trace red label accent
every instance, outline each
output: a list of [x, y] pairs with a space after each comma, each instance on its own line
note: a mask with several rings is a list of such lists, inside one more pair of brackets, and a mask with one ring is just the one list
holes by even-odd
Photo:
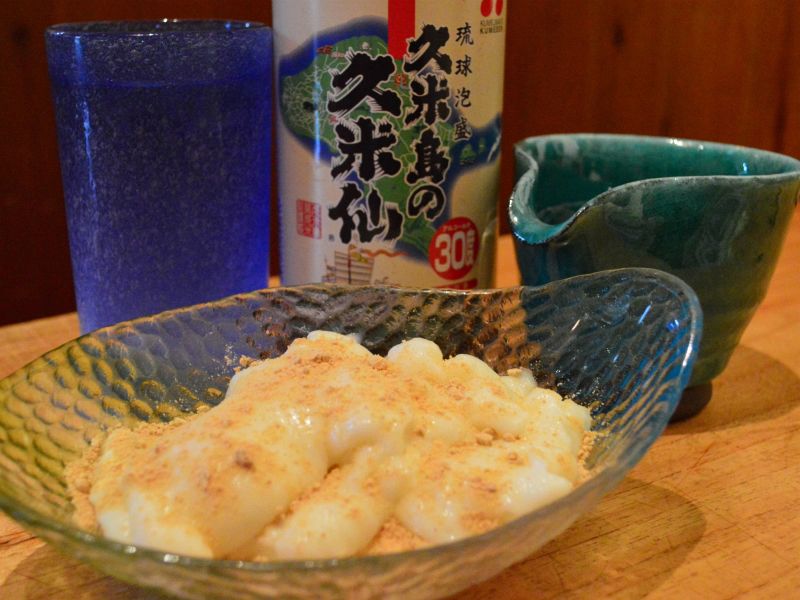
[[415, 6], [416, 0], [388, 0], [388, 52], [396, 59], [401, 60], [407, 50], [407, 40], [414, 37], [415, 31]]
[[461, 279], [471, 271], [478, 259], [480, 239], [477, 227], [471, 220], [465, 217], [456, 217], [443, 224], [434, 235], [429, 246], [429, 262], [434, 271], [441, 277], [450, 280]]
[[321, 238], [321, 208], [319, 204], [300, 199], [296, 199], [297, 235], [317, 239]]

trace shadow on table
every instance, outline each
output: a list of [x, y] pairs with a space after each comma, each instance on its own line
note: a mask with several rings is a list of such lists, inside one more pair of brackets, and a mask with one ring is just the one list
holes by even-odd
[[618, 594], [627, 598], [641, 598], [660, 586], [684, 561], [703, 535], [707, 524], [702, 512], [683, 496], [662, 487], [628, 477], [616, 491], [605, 498], [594, 512], [578, 520], [571, 528], [526, 560], [513, 566], [491, 579], [449, 599], [468, 600], [572, 598], [600, 598]]
[[17, 566], [0, 585], [0, 597], [17, 600], [30, 599], [63, 600], [107, 600], [111, 598], [115, 600], [166, 600], [166, 597], [118, 581], [95, 570], [91, 567], [61, 553], [50, 546], [43, 546], [35, 551], [22, 561]]
[[669, 425], [664, 435], [692, 433], [729, 428], [764, 420], [789, 412], [800, 404], [800, 378], [784, 364], [769, 356], [746, 346], [740, 345], [735, 351], [725, 371], [712, 382], [712, 394], [708, 406], [698, 415], [685, 421]]

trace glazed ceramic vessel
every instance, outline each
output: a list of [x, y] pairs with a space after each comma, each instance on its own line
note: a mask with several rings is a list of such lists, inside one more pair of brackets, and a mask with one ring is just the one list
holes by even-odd
[[[490, 576], [529, 555], [587, 511], [633, 467], [662, 432], [688, 380], [696, 354], [702, 319], [696, 295], [685, 283], [668, 274], [642, 269], [628, 269], [576, 277], [540, 287], [465, 292], [374, 287], [310, 286], [265, 290], [123, 323], [88, 334], [50, 352], [0, 382], [0, 509], [48, 542], [120, 579], [182, 598], [392, 599], [444, 597]], [[95, 438], [110, 428], [169, 420], [205, 409], [220, 402], [241, 359], [274, 357], [284, 352], [293, 339], [318, 329], [357, 334], [371, 351], [384, 354], [401, 340], [420, 335], [439, 344], [445, 354], [468, 353], [485, 360], [500, 373], [513, 366], [529, 366], [541, 382], [591, 408], [597, 440], [586, 460], [590, 476], [566, 496], [490, 532], [448, 544], [410, 552], [342, 559], [274, 562], [199, 559], [116, 542], [75, 526], [70, 517], [74, 508], [65, 487], [64, 466], [78, 457]]]
[[[517, 182], [510, 201], [509, 212], [523, 284], [536, 285], [579, 274], [628, 266], [650, 267], [674, 273], [695, 288], [704, 312], [704, 335], [690, 385], [707, 384], [724, 369], [749, 320], [766, 293], [800, 191], [800, 160], [751, 148], [680, 139], [614, 135], [578, 134], [531, 137], [516, 144]], [[685, 417], [700, 411], [710, 397], [710, 386], [705, 393], [686, 394], [676, 416]]]

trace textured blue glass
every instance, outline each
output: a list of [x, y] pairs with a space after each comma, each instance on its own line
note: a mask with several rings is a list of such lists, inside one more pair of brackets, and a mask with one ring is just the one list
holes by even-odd
[[48, 28], [46, 37], [51, 84], [55, 106], [76, 298], [82, 331], [171, 308], [211, 300], [264, 287], [268, 279], [271, 115], [272, 89], [272, 34], [264, 25], [243, 22], [166, 21], [69, 24]]
[[[124, 323], [88, 334], [54, 350], [0, 382], [0, 508], [45, 540], [119, 578], [185, 598], [440, 598], [491, 576], [536, 550], [593, 507], [641, 458], [666, 425], [688, 381], [700, 340], [702, 318], [697, 297], [687, 285], [671, 275], [647, 269], [622, 269], [561, 280], [541, 287], [466, 292], [379, 287], [311, 286], [266, 290]], [[357, 334], [373, 352], [383, 353], [401, 340], [420, 335], [439, 344], [446, 355], [466, 352], [487, 361], [498, 373], [517, 366], [531, 367], [541, 384], [550, 386], [591, 408], [598, 439], [588, 459], [590, 477], [568, 495], [495, 530], [451, 544], [411, 552], [345, 559], [263, 563], [200, 559], [123, 545], [76, 528], [69, 519], [72, 508], [64, 483], [64, 466], [81, 454], [93, 438], [109, 428], [170, 419], [218, 404], [241, 358], [272, 357], [284, 352], [291, 340], [317, 328]]]

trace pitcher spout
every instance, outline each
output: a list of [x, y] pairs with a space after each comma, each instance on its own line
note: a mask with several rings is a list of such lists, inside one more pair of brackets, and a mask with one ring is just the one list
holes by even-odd
[[[515, 145], [516, 182], [512, 191], [508, 209], [508, 215], [514, 236], [520, 241], [532, 245], [542, 245], [552, 242], [565, 232], [583, 211], [587, 210], [592, 206], [594, 198], [593, 192], [597, 191], [601, 193], [606, 190], [574, 190], [572, 186], [564, 186], [565, 193], [556, 195], [540, 181], [540, 163], [555, 158], [557, 154], [562, 158], [571, 154], [563, 145], [569, 145], [565, 139], [557, 150], [544, 144], [535, 144], [531, 147], [523, 143]], [[567, 197], [567, 189], [577, 194], [573, 197]], [[587, 193], [593, 195], [586, 197]]]

